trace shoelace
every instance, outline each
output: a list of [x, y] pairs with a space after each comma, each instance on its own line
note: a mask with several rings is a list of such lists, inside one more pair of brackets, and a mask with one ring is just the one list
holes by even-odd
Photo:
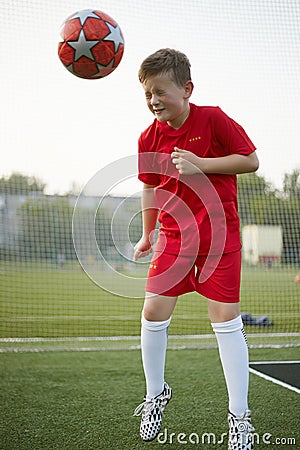
[[134, 416], [138, 416], [144, 411], [146, 417], [152, 412], [155, 407], [157, 407], [161, 409], [161, 407], [165, 407], [165, 406], [167, 402], [167, 397], [164, 395], [160, 395], [159, 397], [146, 400], [139, 405], [137, 407], [134, 412]]
[[151, 400], [146, 400], [136, 407], [135, 411], [134, 412], [134, 416], [139, 416], [144, 411], [146, 416], [147, 416], [152, 412], [155, 407], [155, 406], [159, 406], [159, 401], [156, 400], [158, 399], [149, 399]]

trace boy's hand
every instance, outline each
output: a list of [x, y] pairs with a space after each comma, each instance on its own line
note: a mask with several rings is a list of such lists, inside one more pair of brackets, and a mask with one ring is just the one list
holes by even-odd
[[135, 246], [134, 249], [134, 254], [133, 258], [135, 262], [136, 261], [139, 259], [148, 255], [152, 252], [152, 248], [153, 240], [150, 236], [149, 240], [148, 238], [142, 237]]
[[185, 175], [190, 175], [194, 174], [201, 173], [199, 166], [201, 160], [198, 156], [191, 152], [175, 147], [171, 155], [172, 161], [179, 173]]

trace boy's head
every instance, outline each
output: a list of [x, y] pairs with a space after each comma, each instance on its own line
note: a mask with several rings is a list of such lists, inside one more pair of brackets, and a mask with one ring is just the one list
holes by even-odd
[[179, 86], [184, 86], [186, 82], [190, 81], [191, 79], [190, 63], [186, 55], [174, 49], [165, 48], [157, 51], [146, 58], [142, 63], [138, 73], [140, 82], [143, 83], [150, 77], [168, 74], [173, 81]]
[[161, 49], [156, 52], [145, 59], [142, 64], [139, 71], [139, 79], [143, 86], [148, 107], [159, 122], [167, 122], [170, 127], [178, 128], [182, 125], [189, 115], [189, 99], [193, 90], [193, 84], [191, 80], [189, 60], [184, 54], [178, 51], [170, 49]]

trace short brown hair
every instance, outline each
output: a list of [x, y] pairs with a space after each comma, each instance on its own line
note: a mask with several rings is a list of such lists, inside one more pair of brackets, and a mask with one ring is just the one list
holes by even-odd
[[146, 58], [141, 65], [138, 73], [139, 81], [143, 84], [149, 77], [169, 73], [175, 83], [180, 86], [183, 86], [186, 82], [191, 80], [190, 63], [186, 55], [174, 49], [165, 48], [157, 51]]

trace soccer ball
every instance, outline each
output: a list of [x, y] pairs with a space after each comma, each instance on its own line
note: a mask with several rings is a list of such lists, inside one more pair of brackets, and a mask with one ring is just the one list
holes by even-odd
[[115, 70], [122, 58], [124, 50], [124, 40], [122, 32], [116, 21], [106, 14], [98, 10], [86, 9], [77, 12], [68, 17], [64, 22], [61, 29], [61, 36], [63, 40], [58, 46], [58, 56], [65, 67], [73, 74], [79, 77], [87, 79], [97, 79], [105, 77]]

